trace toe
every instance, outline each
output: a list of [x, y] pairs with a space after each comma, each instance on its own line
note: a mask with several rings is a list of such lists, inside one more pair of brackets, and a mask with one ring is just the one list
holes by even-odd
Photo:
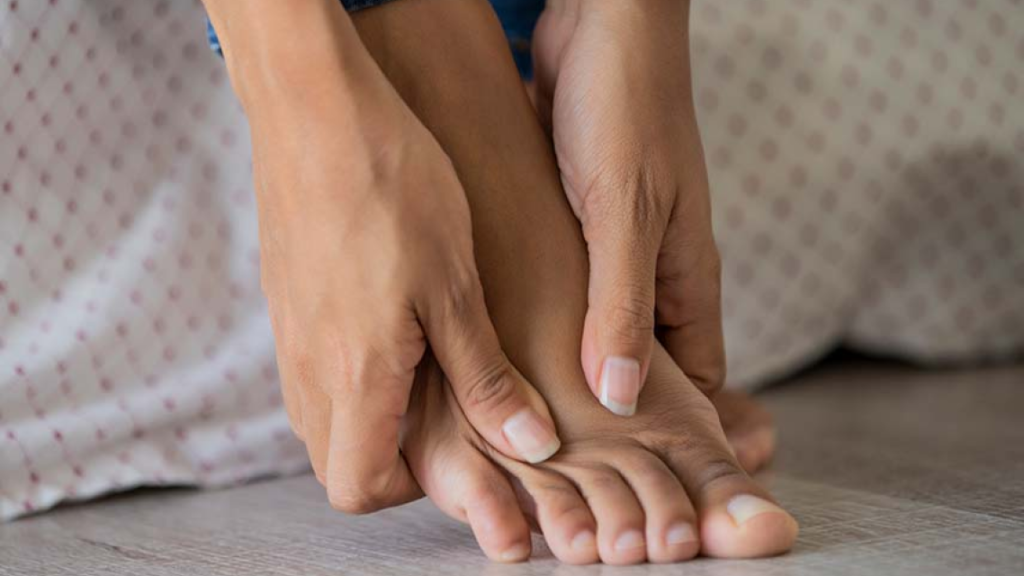
[[506, 479], [497, 475], [486, 480], [482, 474], [469, 482], [466, 490], [461, 492], [465, 495], [461, 505], [465, 512], [466, 517], [481, 548], [490, 559], [500, 562], [521, 562], [529, 559], [531, 552], [531, 544], [528, 526], [510, 486]]
[[710, 556], [729, 558], [745, 558], [770, 556], [784, 553], [792, 547], [798, 532], [797, 521], [761, 490], [756, 487], [739, 488], [728, 490], [731, 496], [723, 496], [724, 506], [720, 502], [709, 507], [703, 514], [702, 532], [705, 553]]
[[722, 390], [712, 398], [712, 402], [719, 416], [728, 441], [742, 467], [749, 473], [754, 473], [767, 465], [773, 456], [776, 444], [774, 423], [771, 415], [765, 408], [746, 393], [730, 390]]
[[693, 558], [700, 551], [700, 547], [695, 510], [680, 481], [664, 463], [654, 455], [644, 451], [635, 451], [614, 458], [615, 465], [635, 493], [643, 509], [646, 521], [647, 559], [652, 562], [676, 562]]
[[619, 565], [643, 562], [646, 558], [645, 515], [636, 495], [618, 471], [609, 466], [577, 466], [569, 465], [560, 470], [575, 483], [590, 509], [597, 523], [597, 545], [600, 558], [604, 563]]
[[515, 562], [527, 560], [531, 553], [530, 529], [509, 481], [499, 469], [458, 434], [449, 434], [439, 425], [418, 436], [404, 452], [411, 470], [426, 495], [446, 514], [469, 524], [481, 548], [490, 559], [501, 562]]
[[708, 445], [684, 455], [680, 453], [666, 460], [669, 465], [678, 475], [697, 506], [700, 519], [701, 550], [705, 555], [724, 558], [747, 558], [777, 555], [791, 549], [799, 530], [796, 520], [776, 503], [771, 497], [746, 474], [731, 454], [723, 441], [715, 442], [709, 439]]
[[570, 564], [587, 564], [597, 562], [599, 558], [596, 536], [596, 522], [588, 506], [574, 485], [564, 477], [554, 472], [520, 465], [512, 465], [512, 470], [528, 500], [523, 507], [531, 511], [551, 551], [560, 561]]
[[732, 435], [728, 437], [730, 443], [742, 468], [749, 473], [757, 472], [766, 466], [770, 461], [775, 449], [776, 439], [774, 430], [770, 427], [763, 427], [753, 430], [747, 431], [741, 434]]
[[481, 548], [490, 559], [501, 562], [518, 562], [527, 560], [531, 553], [530, 529], [509, 481], [495, 466], [478, 452], [473, 451], [459, 454], [452, 458], [436, 460], [429, 463], [427, 473], [431, 478], [427, 481], [420, 480], [425, 492], [442, 511], [469, 524]]

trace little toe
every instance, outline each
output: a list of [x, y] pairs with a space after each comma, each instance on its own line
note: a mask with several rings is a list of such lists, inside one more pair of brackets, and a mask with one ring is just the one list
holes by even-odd
[[613, 462], [634, 492], [643, 508], [646, 523], [647, 557], [649, 561], [661, 563], [676, 562], [691, 559], [699, 553], [700, 545], [696, 512], [682, 485], [666, 464], [654, 455], [645, 451], [638, 451], [617, 457]]
[[411, 470], [426, 495], [446, 514], [469, 524], [481, 548], [490, 559], [501, 562], [518, 562], [527, 560], [531, 553], [530, 529], [511, 484], [499, 469], [458, 434], [447, 434], [438, 426], [416, 437], [415, 448], [404, 451]]
[[604, 563], [619, 565], [643, 562], [646, 558], [645, 515], [636, 496], [620, 473], [610, 466], [568, 466], [561, 470], [575, 483], [590, 509], [597, 523], [597, 545], [600, 557]]
[[489, 461], [476, 451], [461, 454], [446, 462], [442, 461], [432, 468], [432, 474], [438, 474], [424, 488], [425, 493], [445, 512], [469, 523], [480, 547], [490, 559], [501, 562], [519, 562], [527, 560], [531, 554], [530, 530], [514, 492], [507, 478]]

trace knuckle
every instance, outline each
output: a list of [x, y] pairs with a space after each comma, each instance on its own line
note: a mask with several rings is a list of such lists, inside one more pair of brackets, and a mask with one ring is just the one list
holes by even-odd
[[726, 374], [726, 368], [724, 358], [722, 358], [693, 374], [688, 374], [692, 381], [707, 395], [711, 395], [719, 391], [724, 385]]
[[740, 478], [745, 479], [746, 475], [732, 458], [719, 457], [711, 457], [702, 461], [700, 466], [694, 469], [700, 470], [696, 475], [696, 483], [703, 488], [722, 481], [735, 478]]
[[454, 270], [449, 272], [440, 295], [442, 309], [444, 317], [449, 320], [460, 321], [470, 317], [477, 305], [480, 296], [475, 267], [469, 266], [459, 266]]
[[596, 491], [602, 492], [614, 489], [621, 485], [624, 481], [618, 472], [610, 468], [601, 467], [590, 471], [587, 475], [587, 483]]
[[387, 501], [380, 492], [367, 488], [354, 488], [348, 484], [329, 483], [327, 487], [328, 499], [332, 508], [344, 513], [354, 515], [363, 515], [378, 511], [387, 507]]
[[607, 310], [608, 326], [614, 337], [631, 342], [638, 342], [651, 337], [655, 327], [655, 321], [654, 308], [651, 300], [643, 296], [632, 294], [616, 299]]
[[576, 518], [586, 517], [588, 513], [586, 506], [581, 499], [577, 490], [569, 485], [552, 483], [544, 486], [540, 489], [546, 492], [540, 505], [546, 510], [554, 524], [558, 525]]
[[743, 479], [748, 478], [733, 457], [728, 453], [724, 447], [713, 447], [695, 437], [682, 442], [669, 440], [663, 443], [657, 452], [671, 468], [695, 471], [692, 475], [693, 481], [702, 490], [711, 485], [727, 479]]
[[663, 485], [673, 482], [673, 477], [664, 464], [651, 455], [651, 458], [637, 458], [635, 462], [631, 462], [631, 469], [630, 476], [636, 478], [638, 482], [643, 485]]
[[512, 399], [516, 391], [515, 377], [509, 364], [503, 360], [494, 362], [490, 365], [477, 371], [475, 375], [467, 382], [463, 382], [467, 409], [471, 410], [503, 405]]
[[582, 190], [584, 225], [589, 221], [597, 223], [615, 219], [638, 229], [649, 229], [651, 225], [668, 220], [670, 210], [667, 209], [668, 199], [674, 196], [675, 188], [669, 185], [666, 171], [653, 164], [641, 150], [636, 150], [634, 158], [627, 162], [609, 163], [605, 169], [594, 171]]

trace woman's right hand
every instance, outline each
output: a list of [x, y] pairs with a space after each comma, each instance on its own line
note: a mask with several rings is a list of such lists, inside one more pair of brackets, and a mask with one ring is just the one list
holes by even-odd
[[249, 65], [221, 35], [233, 82], [246, 110], [252, 132], [254, 173], [259, 213], [262, 288], [268, 300], [286, 408], [296, 434], [305, 442], [318, 479], [326, 486], [331, 503], [340, 510], [359, 514], [402, 503], [421, 494], [399, 450], [401, 426], [417, 367], [428, 347], [445, 372], [470, 423], [494, 448], [513, 458], [535, 463], [546, 459], [560, 447], [545, 401], [505, 357], [488, 315], [474, 259], [469, 206], [454, 169], [435, 138], [410, 111], [359, 42], [350, 21], [336, 1], [291, 49], [291, 57], [272, 68], [262, 67], [255, 75], [241, 71]]

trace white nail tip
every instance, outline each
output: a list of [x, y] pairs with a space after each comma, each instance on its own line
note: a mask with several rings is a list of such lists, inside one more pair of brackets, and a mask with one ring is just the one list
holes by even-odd
[[576, 535], [572, 540], [570, 545], [573, 550], [578, 551], [586, 551], [594, 547], [595, 537], [591, 531], [587, 530]]
[[643, 535], [637, 531], [629, 531], [619, 536], [614, 545], [615, 551], [626, 551], [646, 546]]
[[726, 510], [738, 525], [742, 525], [749, 520], [764, 513], [777, 513], [784, 512], [781, 508], [774, 504], [763, 499], [749, 495], [740, 495], [734, 497], [727, 505]]
[[606, 388], [603, 388], [600, 403], [613, 413], [620, 416], [632, 416], [635, 414], [637, 406], [635, 403], [631, 405], [627, 405], [616, 402], [607, 397]]
[[499, 561], [504, 562], [518, 562], [529, 556], [529, 549], [524, 545], [516, 545], [511, 548], [504, 551], [499, 555]]
[[691, 543], [697, 541], [697, 536], [693, 527], [688, 524], [679, 524], [670, 529], [666, 535], [666, 545], [677, 545]]
[[[633, 416], [636, 411], [640, 380], [640, 363], [634, 359], [616, 356], [609, 356], [604, 360], [599, 385], [599, 400], [602, 405], [615, 414], [622, 416]], [[632, 403], [622, 403], [622, 399], [631, 399]], [[613, 396], [619, 400], [612, 400]], [[615, 394], [611, 393], [614, 388]]]
[[526, 461], [533, 464], [541, 462], [549, 458], [560, 449], [560, 440], [550, 432], [546, 426], [534, 412], [527, 408], [508, 418], [501, 428], [506, 438], [518, 454]]
[[523, 454], [523, 458], [528, 462], [532, 464], [536, 464], [545, 461], [558, 452], [561, 443], [556, 439], [546, 445], [538, 450]]

